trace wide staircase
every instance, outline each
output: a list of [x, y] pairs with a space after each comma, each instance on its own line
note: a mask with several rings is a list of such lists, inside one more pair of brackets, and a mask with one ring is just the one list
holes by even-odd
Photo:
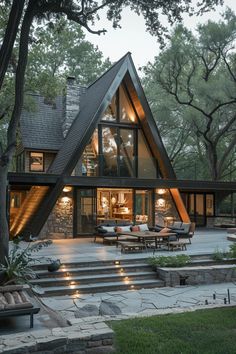
[[144, 260], [136, 259], [131, 260], [111, 261], [104, 261], [72, 263], [63, 264], [57, 272], [48, 272], [47, 265], [35, 265], [34, 268], [37, 274], [37, 278], [31, 281], [32, 285], [40, 287], [38, 292], [45, 296], [74, 295], [84, 293], [97, 293], [121, 290], [132, 290], [144, 288], [164, 287], [164, 282], [157, 278], [157, 274]]

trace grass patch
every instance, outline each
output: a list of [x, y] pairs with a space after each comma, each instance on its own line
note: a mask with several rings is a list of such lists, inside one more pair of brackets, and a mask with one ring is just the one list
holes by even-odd
[[109, 324], [115, 332], [115, 342], [116, 354], [211, 354], [232, 354], [236, 353], [236, 308], [223, 308], [207, 310], [201, 310], [191, 313], [157, 316], [127, 320], [110, 322]]

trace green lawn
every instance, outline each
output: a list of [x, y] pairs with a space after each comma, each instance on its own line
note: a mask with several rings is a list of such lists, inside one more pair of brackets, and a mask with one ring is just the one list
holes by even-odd
[[116, 354], [183, 354], [236, 354], [236, 308], [219, 308], [221, 309], [201, 310], [195, 312], [172, 315], [167, 315], [120, 321], [114, 321], [109, 324], [115, 332], [115, 342]]

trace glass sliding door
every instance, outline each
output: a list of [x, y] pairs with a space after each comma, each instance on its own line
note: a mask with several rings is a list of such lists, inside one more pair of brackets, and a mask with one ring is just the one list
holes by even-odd
[[207, 217], [209, 217], [214, 216], [215, 212], [214, 207], [214, 194], [196, 193], [189, 193], [185, 192], [187, 193], [183, 193], [185, 205], [191, 219], [191, 221], [195, 222], [198, 226], [205, 226], [207, 222]]
[[75, 214], [76, 220], [76, 234], [79, 235], [88, 235], [92, 235], [94, 232], [94, 228], [96, 225], [96, 189], [77, 189], [76, 192], [76, 201], [77, 199], [76, 208], [76, 216]]
[[148, 223], [149, 225], [153, 225], [153, 191], [151, 190], [136, 190], [135, 193], [135, 223]]

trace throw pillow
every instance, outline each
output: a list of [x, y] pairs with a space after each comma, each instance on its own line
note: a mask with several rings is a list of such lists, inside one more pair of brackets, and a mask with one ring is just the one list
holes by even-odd
[[167, 233], [171, 231], [172, 230], [166, 227], [164, 228], [159, 232], [162, 232]]
[[140, 229], [138, 225], [135, 225], [131, 227], [131, 231], [137, 232], [141, 230]]
[[114, 232], [115, 230], [114, 231], [114, 226], [102, 226], [102, 228], [108, 232]]
[[148, 225], [146, 224], [140, 224], [139, 227], [140, 231], [149, 231]]

